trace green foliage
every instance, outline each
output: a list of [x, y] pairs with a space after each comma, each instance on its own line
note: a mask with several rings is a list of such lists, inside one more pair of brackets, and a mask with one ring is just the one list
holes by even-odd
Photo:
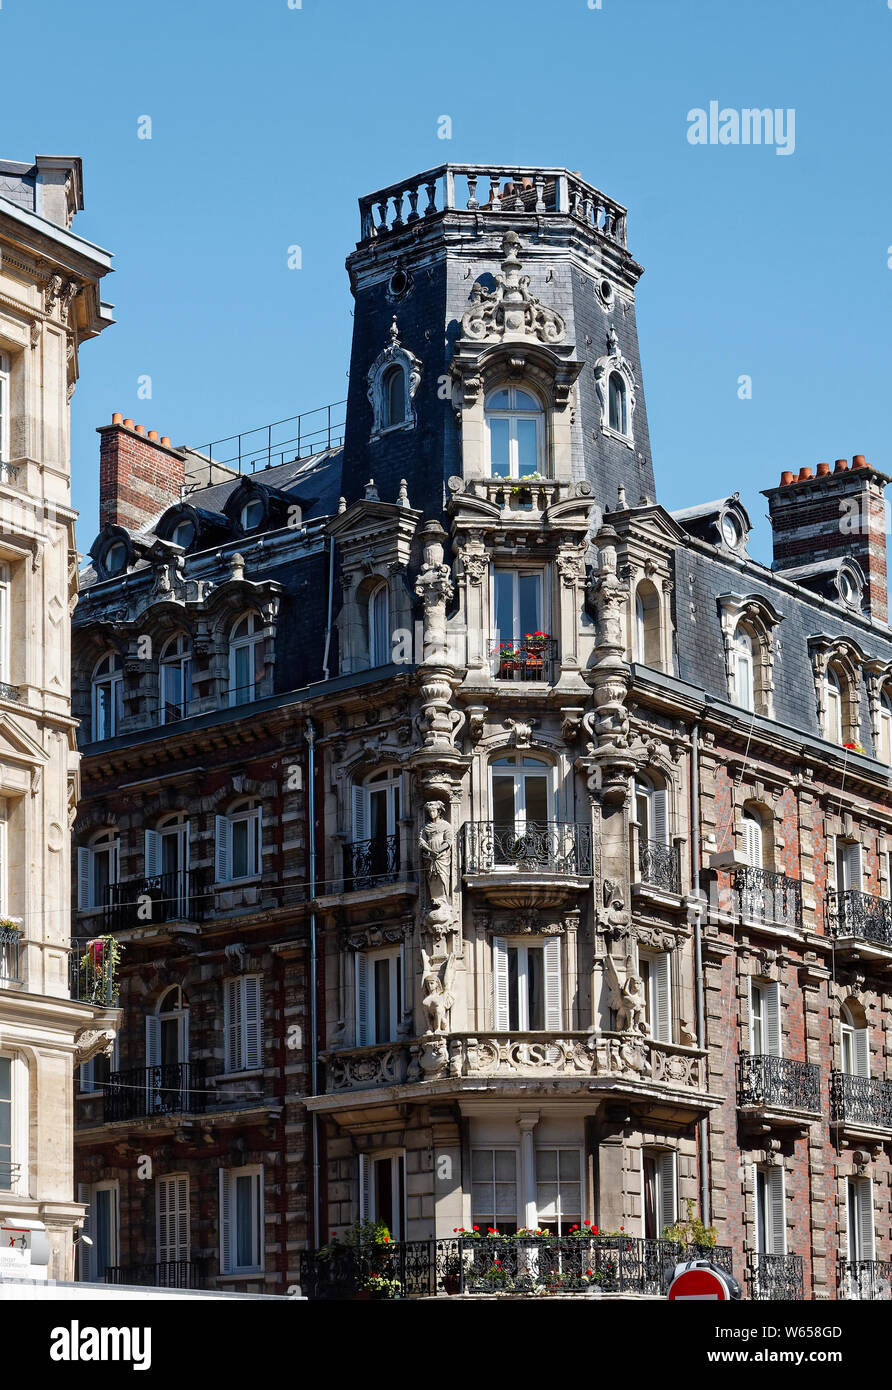
[[677, 1220], [675, 1224], [663, 1228], [662, 1238], [679, 1244], [684, 1247], [693, 1246], [712, 1248], [717, 1245], [717, 1232], [714, 1226], [706, 1226], [699, 1214], [694, 1215], [694, 1203], [692, 1199], [686, 1199], [687, 1214], [685, 1220]]

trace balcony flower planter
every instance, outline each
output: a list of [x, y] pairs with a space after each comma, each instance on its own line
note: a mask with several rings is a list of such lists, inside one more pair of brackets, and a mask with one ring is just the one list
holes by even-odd
[[445, 1293], [449, 1295], [456, 1295], [460, 1293], [461, 1289], [461, 1277], [460, 1273], [450, 1273], [443, 1276], [442, 1285]]

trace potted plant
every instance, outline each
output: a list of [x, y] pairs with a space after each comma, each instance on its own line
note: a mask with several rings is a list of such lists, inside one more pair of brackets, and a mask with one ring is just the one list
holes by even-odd
[[358, 1288], [354, 1299], [360, 1301], [385, 1301], [399, 1299], [402, 1293], [402, 1287], [399, 1280], [376, 1272], [371, 1272]]

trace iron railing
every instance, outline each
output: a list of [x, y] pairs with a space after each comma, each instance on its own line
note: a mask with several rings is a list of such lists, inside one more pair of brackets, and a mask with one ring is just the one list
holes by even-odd
[[0, 682], [0, 698], [12, 702], [21, 702], [21, 690], [19, 686], [14, 685], [4, 682]]
[[639, 841], [638, 852], [639, 874], [641, 883], [676, 894], [681, 892], [680, 856], [678, 847], [651, 840]]
[[345, 892], [369, 889], [399, 880], [401, 865], [399, 832], [389, 835], [353, 842], [344, 846], [343, 855], [343, 876]]
[[239, 433], [202, 446], [192, 451], [206, 457], [210, 463], [222, 464], [241, 473], [279, 464], [339, 446], [343, 442], [346, 399], [325, 406]]
[[549, 637], [536, 639], [528, 635], [524, 638], [501, 640], [493, 646], [491, 653], [496, 663], [496, 677], [501, 680], [551, 682], [553, 678], [554, 663], [557, 651], [557, 641]]
[[0, 482], [5, 483], [17, 483], [22, 467], [0, 459]]
[[833, 1071], [831, 1075], [830, 1097], [831, 1101], [831, 1117], [834, 1122], [892, 1129], [892, 1085], [882, 1078], [861, 1076], [843, 1072]]
[[798, 1255], [782, 1255], [756, 1254], [749, 1257], [749, 1278], [751, 1299], [761, 1301], [800, 1301], [804, 1299], [803, 1282], [803, 1258]]
[[747, 919], [786, 926], [797, 930], [802, 928], [802, 908], [801, 885], [799, 881], [783, 873], [746, 865], [735, 870], [734, 887], [739, 895], [741, 915]]
[[863, 1301], [888, 1301], [892, 1295], [892, 1260], [839, 1260], [837, 1264], [837, 1295], [839, 1299]]
[[590, 824], [570, 822], [546, 822], [504, 823], [489, 821], [465, 822], [463, 829], [464, 872], [469, 873], [484, 873], [500, 869], [511, 869], [533, 873], [542, 872], [580, 876], [592, 876], [592, 828]]
[[71, 999], [105, 1007], [115, 1007], [118, 1001], [119, 985], [116, 976], [114, 953], [109, 942], [100, 937], [88, 939], [72, 939], [69, 960], [69, 983]]
[[399, 1298], [426, 1297], [438, 1294], [590, 1293], [594, 1291], [661, 1295], [666, 1292], [678, 1261], [706, 1258], [731, 1273], [732, 1255], [730, 1247], [686, 1247], [670, 1241], [621, 1236], [545, 1236], [497, 1235], [363, 1245], [331, 1245], [324, 1250], [301, 1253], [301, 1290], [310, 1299], [350, 1299], [358, 1296], [379, 1297], [375, 1285], [386, 1280], [386, 1296]]
[[12, 983], [22, 983], [21, 958], [22, 934], [19, 929], [9, 926], [0, 926], [0, 985]]
[[145, 1265], [107, 1266], [105, 1272], [105, 1284], [186, 1289], [199, 1289], [205, 1286], [205, 1278], [200, 1262], [188, 1260], [178, 1260]]
[[102, 1088], [104, 1096], [104, 1123], [153, 1115], [202, 1113], [206, 1102], [204, 1063], [184, 1063], [165, 1064], [110, 1073]]
[[0, 1190], [9, 1191], [14, 1191], [18, 1184], [21, 1165], [17, 1162], [13, 1162], [0, 1159]]
[[209, 871], [203, 868], [152, 875], [108, 885], [104, 914], [106, 930], [111, 932], [175, 921], [201, 922], [206, 914], [209, 898]]
[[738, 1065], [738, 1106], [816, 1112], [820, 1110], [820, 1078], [818, 1065], [781, 1057], [761, 1055], [747, 1055], [740, 1058]]
[[833, 890], [827, 893], [828, 916], [831, 934], [837, 937], [854, 937], [877, 944], [892, 947], [892, 901], [853, 890]]

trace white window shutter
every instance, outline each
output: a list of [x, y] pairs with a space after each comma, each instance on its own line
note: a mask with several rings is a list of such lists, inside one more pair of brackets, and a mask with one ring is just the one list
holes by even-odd
[[[89, 1184], [78, 1182], [77, 1187], [77, 1202], [87, 1207], [82, 1226], [81, 1232], [92, 1239], [92, 1194]], [[92, 1271], [91, 1266], [92, 1247], [88, 1246], [83, 1242], [78, 1241], [77, 1246], [77, 1276], [79, 1280], [84, 1281], [90, 1280]]]
[[676, 1172], [676, 1155], [672, 1151], [660, 1155], [658, 1161], [658, 1177], [660, 1196], [660, 1213], [658, 1237], [662, 1237], [662, 1227], [674, 1225], [677, 1215]]
[[509, 981], [507, 941], [503, 938], [494, 936], [492, 945], [493, 953], [493, 1024], [495, 1031], [507, 1032], [509, 1028]]
[[747, 864], [755, 868], [763, 868], [763, 861], [762, 826], [755, 816], [745, 814], [743, 818], [743, 851]]
[[263, 863], [262, 848], [263, 844], [262, 827], [262, 807], [258, 806], [256, 810], [255, 823], [255, 846], [256, 844], [254, 870], [257, 875], [261, 875]]
[[262, 1005], [261, 976], [245, 976], [242, 982], [244, 1007], [243, 1013], [244, 1057], [243, 1065], [248, 1070], [262, 1067]]
[[160, 1019], [154, 1014], [146, 1016], [146, 1067], [155, 1067], [161, 1065], [161, 1030]]
[[189, 1259], [189, 1178], [185, 1175], [159, 1177], [157, 1184], [158, 1222], [158, 1263], [184, 1261]]
[[155, 877], [161, 873], [161, 837], [159, 833], [150, 829], [145, 830], [145, 871], [146, 877]]
[[227, 883], [230, 879], [230, 868], [231, 856], [230, 852], [231, 834], [231, 824], [227, 817], [217, 815], [215, 819], [215, 874], [217, 883]]
[[233, 1266], [233, 1250], [234, 1242], [233, 1219], [232, 1186], [229, 1172], [224, 1169], [219, 1169], [220, 1185], [220, 1261], [222, 1273], [231, 1273]]
[[867, 1078], [870, 1074], [870, 1059], [869, 1032], [867, 1028], [858, 1028], [854, 1030], [853, 1041], [854, 1072], [856, 1076]]
[[189, 1260], [190, 1251], [189, 1208], [189, 1176], [183, 1175], [176, 1178], [176, 1222], [175, 1226], [176, 1236], [176, 1260]]
[[546, 939], [543, 952], [544, 960], [545, 1027], [548, 1032], [559, 1032], [562, 1027], [560, 950], [561, 938], [558, 936], [553, 936]]
[[769, 1253], [776, 1255], [786, 1254], [786, 1238], [784, 1172], [779, 1165], [768, 1170], [767, 1181], [769, 1208], [769, 1224], [771, 1248]]
[[753, 1055], [760, 1055], [762, 1046], [758, 1044], [757, 1033], [760, 1033], [764, 1042], [765, 1024], [765, 1016], [763, 991], [756, 981], [751, 979], [750, 984], [750, 1050]]
[[857, 1179], [857, 1209], [859, 1258], [863, 1261], [871, 1261], [875, 1259], [875, 1243], [872, 1180], [869, 1178]]
[[667, 788], [655, 788], [651, 795], [651, 837], [653, 841], [661, 845], [669, 845], [668, 802]]
[[672, 1042], [671, 992], [671, 970], [670, 953], [662, 952], [652, 958], [653, 999], [654, 1003], [653, 1036], [656, 1041]]
[[371, 1162], [367, 1154], [359, 1154], [359, 1220], [371, 1219]]
[[90, 900], [92, 855], [89, 848], [79, 847], [77, 851], [78, 895], [78, 911], [88, 911], [92, 905]]
[[355, 953], [356, 991], [356, 1045], [360, 1047], [368, 1045], [370, 1040], [369, 1031], [370, 1012], [369, 1007], [369, 962], [366, 953], [360, 951]]
[[353, 819], [352, 836], [353, 842], [359, 842], [367, 839], [366, 793], [364, 788], [360, 786], [353, 786], [352, 791], [352, 813]]
[[176, 1256], [171, 1256], [171, 1224], [170, 1219], [171, 1179], [161, 1176], [157, 1181], [156, 1186], [157, 1218], [157, 1257], [159, 1263], [166, 1263]]
[[780, 1001], [779, 986], [776, 982], [762, 988], [763, 1010], [763, 1035], [765, 1039], [766, 1055], [777, 1057], [782, 1056], [781, 1033]]
[[241, 1070], [242, 1037], [240, 979], [232, 978], [224, 981], [224, 1018], [225, 1064], [226, 1070], [231, 1072]]

